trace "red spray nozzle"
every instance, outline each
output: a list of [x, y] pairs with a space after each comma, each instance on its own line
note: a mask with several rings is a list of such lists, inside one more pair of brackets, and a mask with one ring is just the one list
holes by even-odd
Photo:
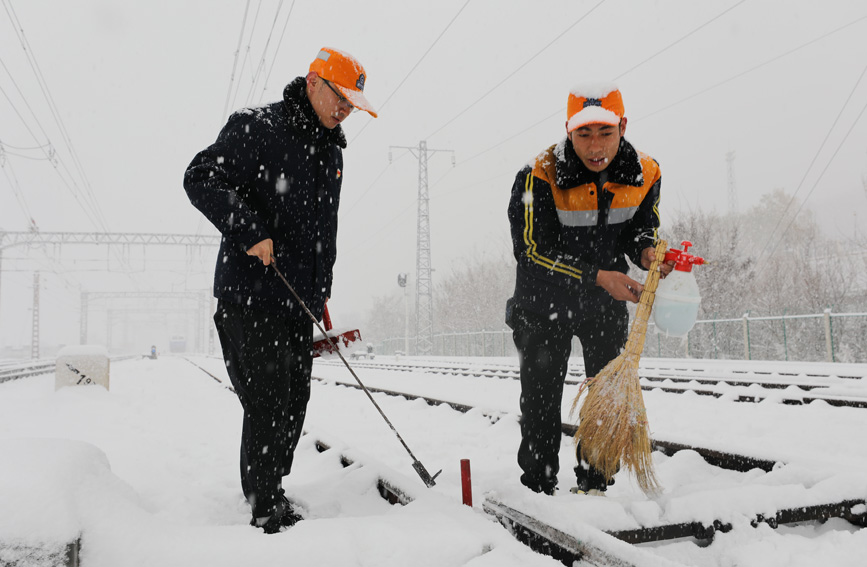
[[690, 241], [683, 240], [681, 244], [684, 250], [670, 249], [666, 252], [664, 260], [667, 261], [675, 261], [675, 270], [688, 272], [692, 271], [692, 267], [706, 263], [703, 258], [687, 253], [687, 249], [693, 245]]

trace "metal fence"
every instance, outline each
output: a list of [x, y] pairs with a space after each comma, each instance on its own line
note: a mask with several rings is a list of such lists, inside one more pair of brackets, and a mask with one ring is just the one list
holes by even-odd
[[[698, 321], [685, 338], [668, 337], [656, 331], [651, 320], [643, 354], [649, 357], [682, 358], [848, 362], [867, 363], [867, 313], [834, 313], [829, 309], [820, 314], [752, 316], [748, 313], [739, 318], [716, 318]], [[516, 356], [516, 352], [509, 329], [502, 330], [435, 334], [432, 355], [462, 357], [485, 356]], [[405, 353], [405, 337], [395, 337], [375, 343], [375, 351], [380, 354], [415, 354], [415, 337], [408, 339], [410, 353]], [[573, 338], [573, 356], [580, 356], [582, 352], [580, 342]]]

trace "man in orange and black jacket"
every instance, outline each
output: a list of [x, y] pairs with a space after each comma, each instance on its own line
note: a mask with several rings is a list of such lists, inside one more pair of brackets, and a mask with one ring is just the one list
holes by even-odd
[[[628, 327], [626, 300], [637, 304], [643, 285], [627, 276], [627, 258], [646, 271], [653, 259], [658, 227], [661, 172], [656, 160], [639, 152], [623, 138], [627, 122], [620, 91], [610, 83], [575, 87], [568, 96], [566, 137], [540, 154], [517, 174], [508, 210], [517, 269], [515, 294], [507, 303], [506, 315], [520, 359], [522, 393], [520, 402], [522, 439], [518, 454], [522, 483], [533, 491], [553, 494], [557, 483], [561, 429], [561, 401], [573, 335], [579, 337], [583, 350], [586, 377], [596, 376], [608, 362], [617, 357], [627, 341]], [[608, 484], [600, 473], [580, 459], [575, 469], [578, 492], [603, 494]], [[664, 276], [672, 269], [668, 264], [661, 269]]]

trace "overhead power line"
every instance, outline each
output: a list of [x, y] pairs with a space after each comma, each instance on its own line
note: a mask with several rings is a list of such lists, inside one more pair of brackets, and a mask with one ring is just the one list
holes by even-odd
[[249, 106], [252, 102], [253, 94], [261, 76], [263, 71], [268, 50], [279, 15], [283, 4], [283, 0], [280, 0], [278, 4], [270, 30], [264, 46], [260, 60], [253, 74], [251, 85], [246, 100], [246, 106]]
[[[359, 203], [363, 202], [365, 197], [370, 190], [374, 187], [379, 180], [389, 169], [393, 164], [392, 160], [389, 160], [389, 162], [377, 176], [368, 186], [355, 201], [347, 210], [347, 212], [351, 212]], [[401, 154], [395, 161], [397, 161], [409, 153], [408, 151]]]
[[269, 80], [278, 56], [291, 16], [295, 4], [295, 0], [293, 0], [286, 17], [282, 32], [276, 48], [262, 88], [262, 93], [259, 100], [261, 101], [267, 88]]
[[572, 29], [580, 23], [607, 0], [601, 0], [540, 50], [510, 73], [494, 86], [455, 116], [426, 137], [426, 139], [429, 139], [452, 123], [492, 93], [508, 80], [540, 55]]
[[656, 57], [702, 29], [742, 4], [747, 0], [740, 0], [740, 1], [728, 8], [694, 29], [642, 61], [633, 66], [614, 78], [613, 80], [618, 80]]
[[[380, 112], [388, 103], [427, 56], [452, 25], [457, 19], [467, 6], [471, 0], [467, 0], [461, 7], [433, 42], [404, 77], [397, 86], [388, 96], [379, 108]], [[350, 141], [350, 143], [357, 139], [371, 122], [372, 119], [369, 119], [354, 137]]]
[[234, 53], [233, 64], [223, 112], [221, 117], [221, 121], [226, 118], [231, 98], [232, 88], [234, 83], [238, 60], [245, 30], [247, 17], [250, 5], [250, 0], [247, 0], [241, 28], [238, 39], [238, 44]]
[[13, 169], [11, 164], [4, 161], [2, 149], [0, 147], [0, 167], [10, 186], [26, 219], [26, 224], [31, 227], [34, 222], [33, 216], [30, 210]]
[[241, 84], [240, 78], [243, 74], [250, 56], [252, 41], [255, 35], [255, 30], [258, 22], [258, 18], [262, 5], [262, 0], [259, 0], [256, 12], [254, 15], [253, 21], [250, 29], [250, 33], [245, 50], [244, 55], [239, 73], [239, 80], [238, 80], [235, 88], [235, 92], [232, 98], [231, 108], [236, 108], [236, 101], [240, 90]]
[[848, 96], [844, 102], [827, 133], [806, 170], [794, 194], [779, 218], [758, 259], [763, 270], [767, 260], [771, 258], [781, 242], [817, 186], [867, 108], [867, 101], [830, 158], [808, 193], [801, 203], [797, 210], [792, 216], [771, 250], [765, 257], [765, 253], [770, 245], [776, 232], [794, 201], [804, 182], [831, 134], [862, 80], [867, 72], [867, 66], [865, 66]]
[[[837, 33], [867, 19], [867, 16], [863, 16], [800, 45], [729, 77], [713, 85], [648, 114], [632, 119], [633, 123], [650, 117], [675, 107], [692, 99], [724, 85], [745, 75], [761, 68]], [[518, 132], [475, 154], [457, 163], [459, 167], [493, 150], [518, 137], [522, 134], [550, 120], [559, 114], [565, 115], [565, 106], [526, 127]], [[652, 59], [663, 52], [666, 48], [642, 61], [640, 65], [644, 65]], [[670, 45], [678, 44], [682, 39], [691, 35], [695, 30], [692, 30]], [[700, 26], [696, 29], [703, 27], [723, 14], [719, 14]], [[635, 65], [620, 75], [620, 77], [636, 69], [639, 65]]]
[[791, 49], [783, 53], [729, 77], [695, 93], [694, 93], [643, 116], [642, 120], [663, 112], [713, 90], [728, 83], [785, 57], [793, 53], [829, 37], [867, 19], [867, 15], [865, 15], [798, 46]]
[[105, 218], [96, 199], [91, 185], [66, 127], [62, 119], [58, 108], [25, 33], [10, 0], [4, 0], [4, 7], [11, 20], [31, 67], [61, 135], [84, 187], [84, 198], [89, 201], [89, 205], [103, 230], [108, 230]]
[[[7, 92], [0, 86], [0, 90], [28, 132], [41, 149], [45, 160], [50, 163], [63, 184], [74, 198], [94, 227], [99, 228], [99, 220], [89, 206], [83, 201], [80, 189], [65, 164], [55, 150], [46, 131], [15, 80], [1, 58], [0, 64], [10, 77], [19, 95], [23, 100], [39, 130], [48, 142], [41, 145], [39, 139], [24, 116], [20, 112]], [[63, 172], [57, 168], [59, 162], [69, 178], [64, 177]]]

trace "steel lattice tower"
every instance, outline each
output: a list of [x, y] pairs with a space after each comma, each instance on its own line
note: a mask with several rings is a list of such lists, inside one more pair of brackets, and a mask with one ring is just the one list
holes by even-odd
[[417, 338], [417, 355], [431, 355], [433, 346], [433, 319], [431, 249], [429, 207], [428, 180], [428, 157], [426, 141], [420, 141], [418, 149], [419, 172], [418, 187], [417, 244], [416, 274]]
[[40, 284], [40, 273], [36, 270], [33, 274], [33, 297], [32, 316], [31, 339], [31, 359], [38, 359], [40, 356], [40, 330], [39, 326], [40, 320], [39, 306]]
[[452, 152], [452, 150], [434, 150], [428, 149], [426, 141], [421, 140], [417, 148], [400, 146], [392, 146], [392, 148], [400, 148], [409, 150], [419, 161], [418, 186], [417, 246], [416, 269], [416, 355], [430, 355], [433, 350], [433, 296], [430, 224], [428, 184], [428, 160], [430, 154], [443, 151]]

